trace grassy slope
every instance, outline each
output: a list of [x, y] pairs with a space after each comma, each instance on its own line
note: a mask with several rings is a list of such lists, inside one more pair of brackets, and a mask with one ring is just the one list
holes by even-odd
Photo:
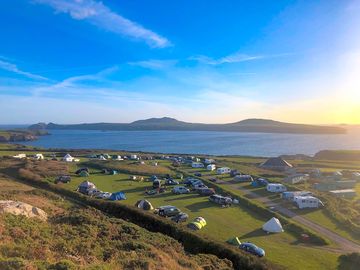
[[[229, 262], [209, 255], [186, 255], [180, 244], [172, 239], [157, 233], [151, 233], [137, 226], [119, 219], [110, 219], [98, 211], [76, 205], [53, 194], [32, 188], [26, 185], [15, 182], [0, 176], [0, 199], [7, 199], [23, 201], [41, 208], [47, 212], [49, 216], [48, 222], [44, 222], [19, 216], [14, 216], [10, 214], [0, 214], [0, 269], [49, 269], [56, 263], [65, 259], [77, 265], [76, 269], [123, 269], [199, 269], [206, 266], [211, 266], [207, 269], [229, 269]], [[14, 264], [16, 260], [19, 265], [8, 268], [10, 262]], [[69, 268], [55, 268], [59, 269], [71, 269]]]

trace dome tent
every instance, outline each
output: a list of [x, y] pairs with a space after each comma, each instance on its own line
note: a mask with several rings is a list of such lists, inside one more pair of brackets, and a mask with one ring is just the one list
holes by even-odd
[[140, 200], [136, 202], [135, 206], [141, 209], [146, 210], [152, 210], [154, 209], [151, 203], [147, 200]]
[[198, 217], [194, 219], [194, 221], [188, 224], [188, 228], [189, 228], [193, 230], [199, 230], [206, 226], [207, 224], [206, 220], [202, 217]]
[[122, 192], [114, 192], [116, 193], [112, 193], [112, 195], [108, 198], [113, 201], [120, 200], [125, 200], [126, 198], [125, 194]]
[[96, 188], [95, 184], [92, 183], [88, 181], [85, 181], [81, 183], [78, 187], [79, 192], [83, 193], [87, 193], [88, 190], [92, 189], [96, 189]]
[[262, 229], [267, 232], [273, 233], [277, 233], [284, 232], [284, 231], [280, 222], [277, 218], [273, 217], [263, 225]]

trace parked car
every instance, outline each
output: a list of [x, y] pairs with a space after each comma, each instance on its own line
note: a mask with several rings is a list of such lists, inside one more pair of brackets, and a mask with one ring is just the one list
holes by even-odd
[[224, 206], [230, 206], [232, 203], [232, 199], [228, 197], [226, 197], [216, 194], [212, 195], [209, 198], [210, 201]]
[[157, 210], [158, 215], [165, 217], [172, 217], [178, 215], [181, 211], [177, 208], [175, 206], [171, 206], [170, 205], [166, 206], [162, 206], [159, 208]]
[[265, 251], [261, 248], [252, 243], [248, 242], [243, 242], [245, 243], [240, 244], [239, 248], [247, 252], [260, 257], [264, 257], [265, 255]]
[[173, 188], [172, 191], [175, 194], [185, 194], [190, 193], [190, 190], [187, 188], [183, 186], [177, 186]]
[[62, 175], [58, 177], [55, 179], [55, 184], [60, 183], [69, 183], [71, 181], [71, 177], [67, 175]]
[[215, 194], [215, 190], [212, 188], [200, 188], [195, 191], [200, 194], [202, 196], [210, 196]]
[[204, 183], [200, 180], [197, 179], [193, 181], [186, 185], [192, 187], [193, 187], [200, 184], [202, 184]]
[[194, 190], [208, 188], [205, 184], [201, 183], [197, 183], [193, 185], [192, 186], [192, 187]]
[[194, 181], [199, 181], [199, 179], [190, 177], [187, 177], [182, 183], [186, 185], [188, 185], [192, 183]]
[[194, 173], [195, 176], [200, 177], [203, 175], [200, 173]]
[[179, 185], [179, 182], [170, 178], [171, 179], [166, 179], [165, 182], [166, 185]]
[[171, 220], [177, 223], [179, 223], [186, 222], [189, 217], [188, 214], [181, 212], [175, 216], [172, 217]]

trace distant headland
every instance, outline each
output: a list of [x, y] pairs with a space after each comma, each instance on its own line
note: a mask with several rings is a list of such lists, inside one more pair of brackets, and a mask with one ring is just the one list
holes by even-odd
[[152, 118], [144, 120], [140, 120], [129, 123], [92, 123], [70, 124], [40, 123], [30, 126], [28, 130], [93, 130], [116, 131], [135, 131], [158, 130], [183, 131], [211, 131], [234, 132], [249, 132], [272, 133], [310, 134], [343, 134], [347, 132], [346, 128], [335, 126], [327, 126], [289, 123], [282, 122], [266, 119], [248, 119], [232, 123], [222, 124], [189, 123], [168, 117], [164, 117], [162, 118]]

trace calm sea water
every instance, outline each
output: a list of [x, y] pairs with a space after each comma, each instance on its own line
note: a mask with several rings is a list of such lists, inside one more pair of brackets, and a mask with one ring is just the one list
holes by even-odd
[[25, 143], [29, 145], [51, 148], [63, 148], [84, 149], [88, 148], [97, 149], [106, 149], [170, 153], [226, 155], [270, 156], [276, 156], [284, 154], [303, 154], [312, 155], [320, 150], [329, 149], [353, 149], [360, 150], [360, 129], [353, 129], [348, 134], [340, 135], [314, 135], [292, 134], [248, 133], [222, 132], [192, 131], [104, 131], [64, 130], [52, 130], [50, 136], [42, 136], [37, 141]]

